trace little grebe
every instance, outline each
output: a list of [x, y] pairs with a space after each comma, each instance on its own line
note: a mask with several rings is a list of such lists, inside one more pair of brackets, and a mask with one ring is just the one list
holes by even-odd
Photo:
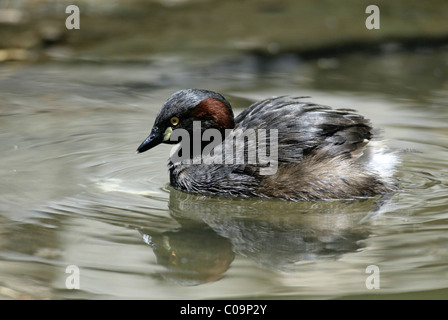
[[[185, 135], [176, 154], [172, 154], [169, 160], [170, 184], [175, 189], [199, 194], [250, 197], [277, 198], [291, 200], [350, 199], [361, 197], [370, 197], [395, 190], [395, 181], [392, 175], [397, 156], [375, 145], [373, 130], [369, 120], [349, 109], [336, 109], [302, 100], [294, 97], [277, 97], [256, 102], [235, 118], [229, 102], [220, 94], [203, 89], [187, 89], [176, 92], [168, 99], [157, 116], [150, 134], [137, 149], [138, 153], [146, 151], [161, 143], [175, 144], [174, 133], [183, 131], [192, 136], [198, 135], [202, 140], [189, 141]], [[251, 146], [258, 152], [262, 146], [268, 147], [270, 156], [269, 161], [255, 161], [263, 156], [257, 153], [249, 162]], [[217, 146], [213, 151], [204, 152], [207, 145], [214, 141]], [[245, 144], [233, 147], [234, 140], [242, 137]], [[212, 129], [213, 140], [204, 136], [207, 129]], [[249, 131], [260, 135], [244, 135]], [[189, 150], [196, 150], [190, 155]], [[238, 159], [242, 155], [244, 160]]]

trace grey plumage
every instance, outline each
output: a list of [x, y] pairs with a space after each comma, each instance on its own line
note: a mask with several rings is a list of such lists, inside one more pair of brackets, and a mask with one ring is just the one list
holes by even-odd
[[[349, 109], [333, 109], [327, 106], [306, 102], [303, 98], [277, 97], [256, 102], [237, 116], [234, 120], [234, 127], [225, 129], [233, 129], [223, 143], [229, 143], [229, 139], [239, 130], [278, 129], [278, 169], [274, 175], [263, 175], [259, 174], [260, 164], [191, 164], [190, 159], [179, 161], [169, 160], [170, 183], [174, 188], [188, 192], [226, 196], [277, 198], [293, 200], [340, 199], [374, 196], [395, 190], [394, 178], [383, 175], [370, 165], [371, 159], [364, 155], [373, 136], [373, 129], [369, 120]], [[205, 99], [211, 97], [222, 102], [224, 108], [230, 108], [230, 104], [220, 95], [206, 90], [190, 89], [175, 93], [167, 102], [156, 119], [154, 126], [162, 126], [161, 120], [175, 114], [186, 114]]]

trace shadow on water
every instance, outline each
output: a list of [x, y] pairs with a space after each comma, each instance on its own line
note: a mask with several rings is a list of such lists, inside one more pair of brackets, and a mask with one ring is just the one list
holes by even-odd
[[140, 229], [144, 241], [152, 247], [157, 258], [157, 263], [165, 267], [163, 277], [184, 285], [196, 285], [216, 281], [222, 278], [231, 265], [236, 255], [244, 256], [254, 261], [263, 268], [285, 272], [294, 272], [299, 263], [324, 259], [336, 259], [345, 253], [352, 252], [362, 249], [361, 241], [369, 237], [369, 220], [377, 214], [387, 199], [368, 199], [349, 201], [291, 202], [272, 200], [259, 200], [210, 198], [171, 190], [169, 201], [170, 216], [178, 222], [180, 227], [160, 233], [152, 229]]

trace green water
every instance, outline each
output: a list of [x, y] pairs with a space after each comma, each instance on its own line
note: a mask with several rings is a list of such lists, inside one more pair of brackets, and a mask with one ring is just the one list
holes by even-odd
[[[172, 56], [139, 63], [85, 63], [0, 64], [0, 272], [0, 297], [6, 299], [118, 299], [321, 298], [448, 298], [448, 55], [444, 49], [407, 52], [397, 51], [375, 55], [353, 54], [337, 58], [304, 61], [293, 55], [266, 57], [247, 55], [227, 57], [211, 62]], [[391, 148], [406, 150], [397, 171], [401, 189], [389, 199], [294, 203], [281, 201], [222, 199], [190, 195], [169, 189], [166, 165], [170, 146], [161, 146], [141, 155], [134, 152], [149, 132], [160, 106], [174, 91], [187, 87], [201, 87], [217, 91], [228, 97], [237, 113], [255, 100], [276, 95], [310, 95], [313, 101], [334, 106], [355, 108], [381, 129]], [[379, 267], [379, 289], [368, 289], [366, 268], [372, 265]], [[79, 269], [79, 289], [68, 289], [66, 268], [73, 265]]]

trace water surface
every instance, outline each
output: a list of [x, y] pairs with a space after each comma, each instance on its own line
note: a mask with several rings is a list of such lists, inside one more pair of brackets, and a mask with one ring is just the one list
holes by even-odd
[[[448, 298], [448, 111], [448, 56], [444, 49], [420, 52], [395, 52], [378, 55], [355, 54], [343, 57], [304, 61], [293, 55], [274, 57], [239, 56], [208, 63], [182, 57], [169, 57], [137, 63], [51, 63], [32, 65], [6, 64], [0, 67], [0, 297], [7, 299], [64, 299], [68, 298], [105, 299], [312, 298], [408, 298]], [[170, 146], [161, 146], [143, 154], [135, 154], [136, 148], [148, 134], [158, 110], [171, 93], [185, 87], [202, 87], [218, 91], [228, 97], [237, 113], [257, 99], [284, 94], [312, 96], [311, 101], [339, 107], [355, 108], [381, 129], [391, 148], [404, 150], [397, 173], [402, 188], [391, 197], [348, 201], [292, 202], [252, 199], [226, 199], [191, 195], [169, 189], [166, 165]], [[66, 285], [68, 265], [76, 265], [80, 271], [80, 289], [69, 290]], [[368, 290], [366, 267], [376, 265], [380, 272], [380, 288]]]

